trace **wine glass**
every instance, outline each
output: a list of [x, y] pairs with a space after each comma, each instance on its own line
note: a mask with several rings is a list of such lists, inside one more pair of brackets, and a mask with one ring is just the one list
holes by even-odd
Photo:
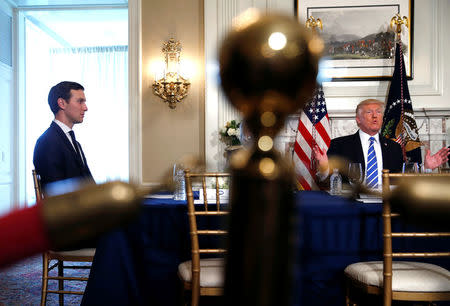
[[363, 174], [362, 167], [361, 163], [349, 163], [348, 170], [348, 175], [349, 181], [352, 186], [354, 186], [358, 184], [361, 184], [363, 180]]
[[419, 164], [415, 162], [404, 162], [402, 168], [402, 173], [419, 173]]

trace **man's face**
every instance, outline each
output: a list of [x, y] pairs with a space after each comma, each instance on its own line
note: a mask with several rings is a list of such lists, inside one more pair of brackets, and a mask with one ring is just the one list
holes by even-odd
[[88, 110], [86, 103], [86, 98], [83, 90], [73, 90], [72, 88], [69, 101], [63, 100], [64, 107], [63, 108], [66, 117], [70, 123], [75, 124], [83, 122], [85, 112]]
[[362, 106], [358, 112], [356, 119], [358, 125], [361, 130], [366, 133], [372, 136], [378, 133], [381, 128], [382, 122], [383, 113], [383, 109], [381, 105], [374, 103], [372, 104], [367, 104]]

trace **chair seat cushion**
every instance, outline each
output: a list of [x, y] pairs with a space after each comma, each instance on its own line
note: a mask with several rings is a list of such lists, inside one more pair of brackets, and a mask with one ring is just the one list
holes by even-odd
[[[442, 267], [433, 264], [417, 262], [401, 261], [393, 261], [393, 267], [392, 290], [397, 291], [422, 292], [450, 292], [450, 272]], [[344, 272], [349, 277], [365, 284], [379, 287], [383, 286], [383, 261], [374, 261], [372, 262], [361, 262], [352, 264], [346, 267]]]
[[[224, 281], [224, 262], [223, 258], [209, 258], [205, 259], [200, 259], [200, 287], [223, 287]], [[191, 269], [192, 265], [192, 261], [187, 261], [182, 263], [178, 266], [178, 270], [179, 274], [183, 281], [190, 282], [192, 278], [192, 274]]]

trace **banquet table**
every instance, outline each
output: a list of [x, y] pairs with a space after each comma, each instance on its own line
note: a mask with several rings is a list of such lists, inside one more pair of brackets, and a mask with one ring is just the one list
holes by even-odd
[[[89, 278], [83, 298], [82, 305], [180, 305], [181, 287], [177, 274], [177, 267], [182, 262], [190, 259], [190, 242], [186, 202], [169, 199], [150, 198], [145, 200], [139, 218], [127, 226], [105, 235], [99, 240]], [[294, 233], [296, 244], [294, 255], [292, 305], [344, 305], [344, 276], [343, 271], [347, 265], [355, 262], [382, 259], [382, 239], [381, 204], [366, 204], [341, 197], [332, 196], [323, 191], [296, 192], [296, 224]], [[421, 248], [416, 242], [407, 242], [412, 248]], [[402, 227], [407, 225], [394, 223], [394, 227]], [[443, 261], [444, 266], [450, 267], [449, 261]], [[438, 243], [433, 243], [439, 247], [443, 247]]]

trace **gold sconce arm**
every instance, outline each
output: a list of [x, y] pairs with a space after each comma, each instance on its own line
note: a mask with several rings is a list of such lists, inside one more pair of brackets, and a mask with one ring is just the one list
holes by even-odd
[[157, 81], [152, 85], [154, 94], [158, 96], [168, 103], [168, 105], [171, 109], [175, 109], [177, 104], [181, 102], [181, 100], [187, 96], [190, 84], [185, 78], [179, 77], [179, 81], [175, 81], [169, 82], [163, 78]]

